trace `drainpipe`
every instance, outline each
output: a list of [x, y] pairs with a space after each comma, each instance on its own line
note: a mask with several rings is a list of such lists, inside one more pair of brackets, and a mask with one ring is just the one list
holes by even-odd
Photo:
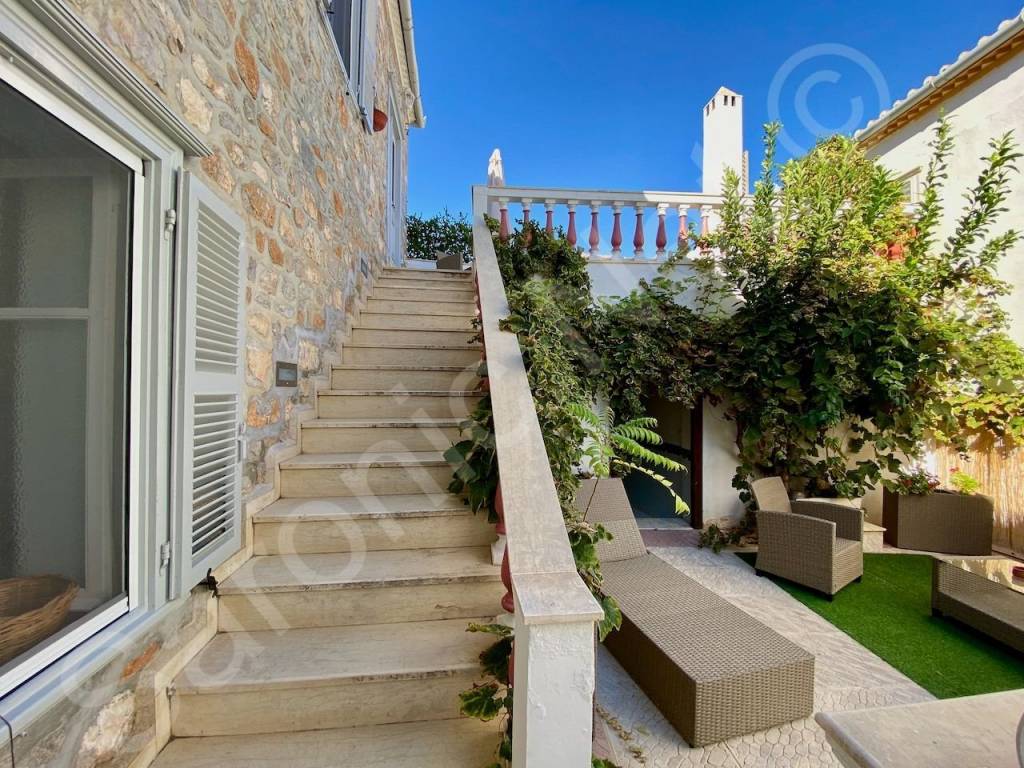
[[418, 66], [416, 58], [412, 16], [411, 0], [399, 0], [399, 4], [405, 52], [411, 89], [414, 100], [413, 106], [414, 116], [413, 123], [416, 127], [423, 128], [426, 120], [421, 99]]

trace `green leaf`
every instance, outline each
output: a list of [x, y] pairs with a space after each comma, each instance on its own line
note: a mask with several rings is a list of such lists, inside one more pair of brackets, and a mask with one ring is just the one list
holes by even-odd
[[601, 597], [599, 601], [603, 610], [603, 617], [597, 624], [599, 642], [603, 642], [612, 631], [617, 630], [621, 627], [622, 615], [617, 602], [613, 597], [605, 595]]
[[482, 685], [475, 685], [472, 689], [459, 693], [460, 703], [460, 710], [464, 715], [486, 721], [490, 721], [500, 714], [504, 706], [505, 698], [501, 693], [501, 687], [495, 682]]

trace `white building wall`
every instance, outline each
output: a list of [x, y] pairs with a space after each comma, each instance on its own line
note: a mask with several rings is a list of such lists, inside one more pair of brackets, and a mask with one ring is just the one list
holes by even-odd
[[[928, 146], [942, 108], [952, 122], [956, 145], [949, 163], [949, 176], [944, 192], [945, 214], [941, 224], [940, 241], [952, 233], [963, 206], [963, 192], [976, 181], [984, 163], [982, 158], [990, 153], [988, 145], [991, 138], [1012, 130], [1018, 143], [1024, 145], [1024, 54], [1018, 54], [918, 119], [910, 123], [868, 150], [870, 156], [875, 157], [900, 176], [920, 168], [919, 180], [922, 185], [931, 151]], [[1013, 293], [1005, 298], [1004, 305], [1011, 315], [1011, 335], [1017, 343], [1024, 344], [1024, 242], [1019, 242], [1000, 265], [1000, 276], [1014, 287]], [[1011, 197], [993, 235], [1011, 228], [1024, 232], [1024, 173], [1013, 176]], [[1024, 172], [1024, 162], [1018, 165]]]

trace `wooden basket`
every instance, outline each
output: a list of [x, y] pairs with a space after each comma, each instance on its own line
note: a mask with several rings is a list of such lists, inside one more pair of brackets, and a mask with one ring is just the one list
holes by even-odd
[[76, 584], [60, 576], [48, 575], [44, 576], [16, 578], [0, 580], [0, 666], [56, 632], [64, 624], [72, 602], [79, 589]]

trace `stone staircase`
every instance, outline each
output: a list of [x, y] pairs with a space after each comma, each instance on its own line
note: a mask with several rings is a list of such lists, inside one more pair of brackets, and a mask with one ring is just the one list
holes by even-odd
[[458, 718], [458, 694], [479, 678], [478, 655], [492, 639], [465, 632], [468, 620], [490, 620], [498, 612], [503, 589], [489, 553], [494, 529], [445, 490], [452, 474], [441, 454], [458, 435], [458, 423], [477, 402], [479, 345], [472, 345], [473, 290], [468, 274], [385, 269], [331, 376], [331, 388], [317, 393], [317, 418], [301, 425], [301, 454], [279, 466], [281, 498], [254, 517], [254, 556], [220, 585], [218, 633], [175, 679], [171, 693], [171, 742], [153, 764], [157, 768], [235, 768], [276, 765], [303, 768], [433, 766], [477, 768], [491, 760], [499, 738], [497, 725]]

